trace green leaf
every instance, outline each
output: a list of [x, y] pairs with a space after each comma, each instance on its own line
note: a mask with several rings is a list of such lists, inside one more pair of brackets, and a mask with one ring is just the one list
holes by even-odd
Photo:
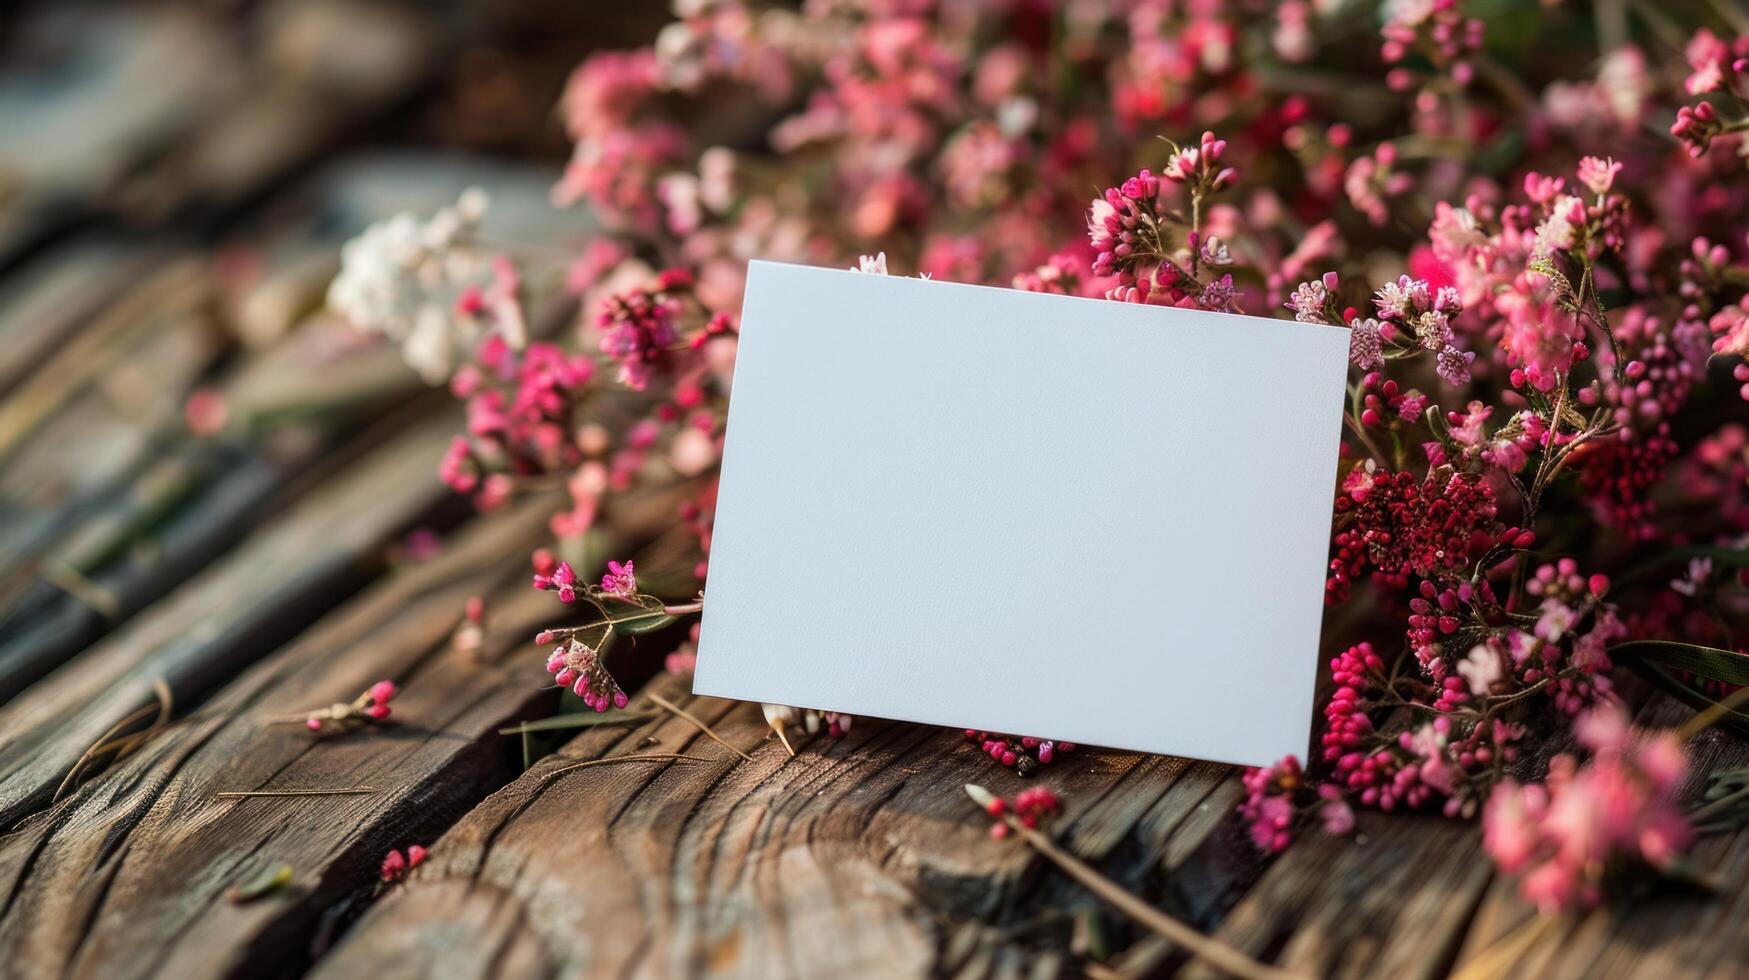
[[1698, 711], [1719, 711], [1718, 722], [1745, 736], [1749, 736], [1749, 714], [1735, 708], [1720, 705], [1718, 700], [1703, 692], [1678, 674], [1685, 673], [1697, 678], [1737, 686], [1749, 686], [1749, 655], [1707, 646], [1664, 640], [1625, 641], [1607, 651], [1614, 662], [1628, 666], [1667, 693]]
[[246, 881], [227, 890], [227, 898], [234, 904], [242, 904], [259, 898], [288, 886], [292, 883], [294, 876], [293, 868], [288, 864], [282, 863], [265, 869]]
[[664, 613], [659, 615], [645, 617], [617, 624], [615, 628], [620, 632], [630, 635], [640, 635], [657, 631], [671, 624], [676, 621], [676, 617]]
[[663, 606], [659, 601], [652, 605], [634, 607], [626, 612], [618, 612], [602, 622], [611, 625], [616, 632], [627, 635], [634, 636], [655, 632], [675, 622], [676, 617], [665, 612]]

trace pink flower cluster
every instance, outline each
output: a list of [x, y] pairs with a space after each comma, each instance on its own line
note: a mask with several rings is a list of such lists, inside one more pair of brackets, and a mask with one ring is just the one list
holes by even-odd
[[[520, 278], [500, 268], [445, 309], [505, 340], [481, 346], [455, 383], [471, 404], [469, 430], [442, 464], [448, 482], [488, 506], [539, 480], [568, 490], [553, 533], [578, 540], [631, 497], [658, 487], [678, 498], [682, 568], [707, 585], [719, 455], [749, 258], [843, 266], [866, 254], [890, 270], [1057, 293], [1232, 312], [1270, 310], [1350, 332], [1351, 375], [1326, 590], [1331, 604], [1350, 603], [1315, 757], [1303, 772], [1279, 766], [1249, 780], [1247, 821], [1264, 849], [1278, 849], [1302, 813], [1351, 806], [1475, 813], [1493, 786], [1545, 754], [1529, 750], [1614, 694], [1610, 648], [1625, 639], [1677, 639], [1743, 651], [1749, 619], [1734, 566], [1690, 562], [1674, 549], [1740, 549], [1749, 528], [1749, 439], [1736, 419], [1749, 392], [1749, 194], [1742, 165], [1749, 38], [1717, 36], [1711, 14], [1677, 6], [1599, 50], [1589, 9], [1531, 4], [1500, 31], [1461, 0], [1394, 2], [1371, 41], [1305, 0], [1258, 5], [1139, 0], [1052, 3], [807, 3], [794, 10], [716, 0], [690, 5], [646, 48], [592, 55], [568, 84], [562, 111], [576, 150], [554, 197], [589, 208], [606, 226], [565, 275], [583, 307], [578, 324], [550, 346], [518, 342]], [[593, 585], [545, 554], [536, 587], [618, 607], [639, 588], [629, 561]], [[968, 740], [998, 763], [1032, 769], [1065, 745], [972, 731]], [[775, 120], [768, 130], [711, 146], [700, 118]], [[1220, 371], [1235, 398], [1253, 398], [1240, 351]], [[1573, 39], [1560, 51], [1516, 49], [1511, 33]], [[1680, 60], [1668, 55], [1673, 28], [1686, 35]], [[1674, 118], [1673, 142], [1644, 135]]]
[[393, 712], [389, 702], [400, 692], [393, 681], [383, 680], [374, 684], [350, 703], [341, 703], [308, 712], [302, 719], [304, 726], [313, 733], [322, 734], [349, 730], [386, 721]]
[[597, 712], [604, 712], [610, 708], [624, 708], [629, 702], [629, 698], [602, 662], [599, 650], [572, 636], [568, 636], [547, 656], [546, 669], [560, 687], [570, 688], [588, 707]]
[[1009, 826], [1002, 818], [1011, 812], [1023, 827], [1035, 830], [1045, 820], [1061, 811], [1061, 801], [1053, 791], [1043, 786], [1034, 786], [1020, 791], [1011, 802], [1003, 797], [993, 797], [986, 806], [986, 811], [995, 821], [990, 828], [990, 836], [997, 840], [1005, 839], [1009, 833]]
[[601, 333], [600, 350], [618, 365], [618, 380], [635, 389], [645, 388], [655, 372], [667, 366], [681, 337], [677, 322], [683, 310], [679, 294], [691, 286], [690, 274], [671, 269], [649, 287], [632, 290], [608, 297], [599, 316]]
[[1336, 785], [1328, 783], [1313, 788], [1296, 757], [1287, 756], [1273, 767], [1246, 769], [1242, 778], [1247, 796], [1238, 809], [1253, 844], [1264, 853], [1280, 853], [1290, 845], [1298, 818], [1309, 809], [1316, 809], [1323, 829], [1329, 834], [1343, 836], [1353, 832], [1356, 823], [1355, 814]]
[[963, 733], [967, 742], [977, 745], [980, 751], [994, 761], [1024, 777], [1032, 775], [1042, 766], [1052, 764], [1059, 756], [1075, 751], [1076, 743], [1031, 737], [1020, 737], [967, 728]]
[[529, 476], [576, 464], [582, 458], [572, 434], [578, 399], [594, 375], [595, 364], [588, 358], [569, 355], [553, 344], [538, 343], [516, 351], [502, 336], [493, 335], [481, 343], [475, 361], [459, 369], [450, 382], [453, 393], [467, 400], [467, 436], [457, 436], [440, 465], [440, 476], [453, 490], [474, 495], [482, 509], [489, 509], [508, 500], [514, 476]]
[[[1238, 170], [1223, 163], [1228, 143], [1205, 131], [1198, 146], [1173, 149], [1162, 176], [1167, 184], [1146, 169], [1094, 199], [1087, 215], [1088, 238], [1095, 255], [1091, 269], [1094, 276], [1113, 279], [1105, 296], [1119, 301], [1195, 307], [1237, 313], [1237, 293], [1230, 273], [1216, 278], [1204, 274], [1203, 268], [1229, 265], [1232, 257], [1224, 242], [1204, 229], [1201, 213], [1207, 199], [1238, 181]], [[1187, 196], [1193, 213], [1188, 221], [1167, 211], [1161, 200], [1163, 186], [1180, 185]]]
[[1484, 811], [1484, 847], [1504, 872], [1521, 875], [1520, 892], [1546, 915], [1595, 906], [1603, 899], [1606, 881], [1634, 864], [1665, 869], [1683, 854], [1694, 833], [1676, 799], [1687, 765], [1686, 752], [1669, 732], [1637, 737], [1620, 707], [1608, 706], [1587, 713], [1574, 725], [1579, 742], [1593, 754], [1583, 766], [1570, 754], [1553, 758], [1545, 782], [1523, 785], [1509, 778], [1495, 788]]

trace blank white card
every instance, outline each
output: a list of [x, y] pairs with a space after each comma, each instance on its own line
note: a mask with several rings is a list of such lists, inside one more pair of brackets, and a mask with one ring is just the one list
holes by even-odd
[[1348, 331], [1334, 327], [758, 262], [751, 265], [728, 423], [694, 691], [705, 694], [1259, 766], [1307, 752], [1347, 360]]

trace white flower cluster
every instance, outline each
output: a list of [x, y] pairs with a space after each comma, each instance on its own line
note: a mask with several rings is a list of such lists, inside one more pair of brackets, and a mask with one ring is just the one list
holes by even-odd
[[467, 288], [485, 289], [491, 279], [489, 257], [477, 244], [477, 231], [489, 205], [485, 192], [469, 188], [454, 205], [441, 208], [424, 223], [407, 212], [376, 223], [342, 247], [342, 269], [329, 288], [328, 306], [359, 329], [381, 333], [402, 346], [404, 357], [428, 384], [443, 384], [482, 333], [474, 319], [457, 315], [457, 302]]

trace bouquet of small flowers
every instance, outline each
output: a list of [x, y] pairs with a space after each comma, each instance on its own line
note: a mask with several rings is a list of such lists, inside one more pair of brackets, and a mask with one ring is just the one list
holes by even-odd
[[[1606, 868], [1674, 868], [1695, 830], [1676, 800], [1684, 767], [1680, 740], [1632, 732], [1617, 692], [1629, 669], [1721, 722], [1745, 724], [1732, 693], [1749, 681], [1749, 217], [1749, 22], [1727, 4], [1620, 19], [1578, 4], [1402, 0], [1382, 4], [1188, 0], [810, 0], [800, 5], [678, 0], [675, 19], [644, 49], [594, 54], [572, 74], [561, 114], [575, 148], [552, 198], [590, 213], [601, 229], [562, 271], [582, 316], [552, 336], [536, 328], [524, 275], [540, 257], [485, 246], [474, 232], [487, 204], [474, 194], [429, 220], [397, 217], [350, 244], [331, 302], [359, 323], [403, 344], [413, 365], [467, 402], [467, 426], [440, 465], [444, 481], [489, 510], [537, 485], [563, 484], [567, 502], [550, 523], [557, 544], [534, 555], [534, 585], [600, 613], [590, 625], [545, 632], [551, 673], [597, 711], [625, 704], [608, 653], [615, 639], [666, 626], [701, 608], [709, 564], [715, 483], [747, 260], [771, 258], [1134, 302], [1283, 316], [1350, 329], [1352, 369], [1326, 587], [1330, 667], [1313, 758], [1249, 773], [1243, 814], [1259, 847], [1281, 850], [1313, 812], [1335, 833], [1353, 827], [1355, 807], [1483, 817], [1488, 851], [1548, 910], [1597, 902]], [[691, 538], [693, 586], [668, 599], [644, 592], [631, 559], [585, 580], [578, 545], [619, 500], [678, 490], [675, 524]], [[1070, 747], [1041, 738], [968, 731], [968, 740], [998, 762], [1030, 773]], [[843, 730], [851, 720], [771, 708], [771, 722]], [[1582, 750], [1526, 772], [1539, 744]], [[1249, 399], [1243, 362], [1211, 365]], [[690, 641], [667, 658], [670, 670], [690, 669]]]

